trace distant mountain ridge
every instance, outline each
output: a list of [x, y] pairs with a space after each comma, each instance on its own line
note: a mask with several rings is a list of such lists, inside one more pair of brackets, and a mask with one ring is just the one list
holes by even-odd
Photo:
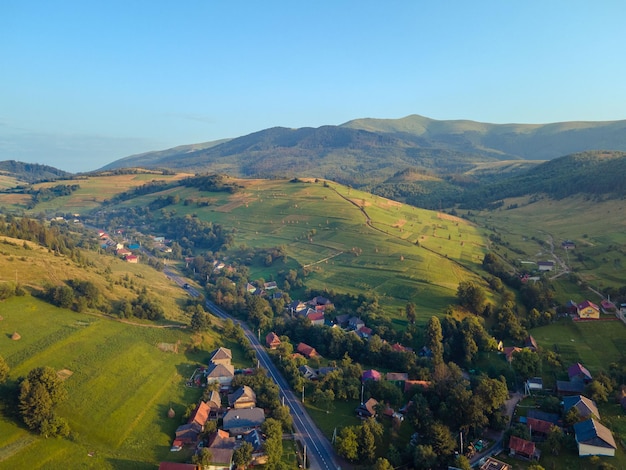
[[0, 174], [4, 174], [23, 182], [30, 183], [70, 178], [72, 174], [47, 165], [32, 163], [26, 163], [13, 160], [9, 160], [5, 161], [0, 161]]
[[567, 122], [547, 124], [493, 124], [464, 120], [436, 120], [417, 115], [412, 115], [399, 119], [356, 119], [337, 126], [293, 129], [278, 127], [263, 130], [233, 139], [179, 147], [157, 152], [149, 152], [117, 160], [102, 168], [106, 170], [127, 167], [168, 168], [179, 171], [228, 173], [234, 176], [249, 177], [286, 177], [303, 176], [329, 178], [344, 183], [358, 185], [379, 183], [408, 168], [416, 168], [439, 174], [461, 173], [473, 169], [477, 163], [494, 162], [505, 160], [547, 160], [574, 153], [592, 150], [626, 150], [626, 120], [602, 122]]

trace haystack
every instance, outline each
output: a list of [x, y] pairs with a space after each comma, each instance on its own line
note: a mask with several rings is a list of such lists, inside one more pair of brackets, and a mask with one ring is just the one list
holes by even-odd
[[16, 341], [21, 339], [21, 335], [17, 332], [14, 332], [12, 336], [11, 337], [12, 340]]

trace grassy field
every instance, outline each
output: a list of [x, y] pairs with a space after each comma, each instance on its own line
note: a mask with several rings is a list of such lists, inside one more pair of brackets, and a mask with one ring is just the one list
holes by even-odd
[[[554, 254], [560, 258], [583, 280], [595, 289], [607, 286], [620, 287], [626, 285], [626, 277], [624, 269], [626, 262], [626, 202], [622, 200], [613, 200], [601, 202], [577, 197], [560, 201], [545, 199], [532, 203], [526, 198], [506, 200], [503, 207], [507, 207], [512, 204], [518, 204], [517, 208], [509, 210], [503, 209], [471, 215], [471, 219], [482, 226], [494, 229], [510, 247], [502, 249], [501, 253], [510, 260], [539, 261], [553, 259], [550, 250], [550, 241], [554, 246]], [[589, 294], [563, 276], [555, 282], [558, 299], [564, 303], [571, 298], [582, 300]], [[573, 240], [576, 244], [576, 248], [568, 253], [560, 247], [563, 240]]]
[[[80, 214], [100, 206], [103, 201], [119, 193], [153, 181], [163, 181], [168, 182], [178, 180], [191, 175], [182, 173], [174, 175], [163, 175], [151, 173], [141, 173], [137, 174], [130, 174], [86, 177], [69, 180], [61, 180], [33, 185], [34, 189], [64, 184], [71, 185], [79, 184], [80, 188], [68, 196], [59, 197], [52, 200], [38, 204], [33, 213], [47, 213], [51, 215], [57, 212], [68, 213], [76, 213]], [[31, 200], [30, 195], [10, 194], [0, 194], [0, 206], [10, 209], [23, 209]], [[0, 179], [0, 190], [9, 188], [10, 180], [7, 181]]]
[[[309, 272], [306, 282], [307, 287], [355, 293], [376, 293], [390, 316], [398, 316], [397, 310], [411, 301], [418, 305], [418, 313], [423, 321], [455, 301], [456, 289], [461, 280], [475, 278], [480, 282], [480, 264], [487, 249], [486, 240], [480, 229], [464, 220], [435, 212], [415, 208], [335, 184], [325, 186], [321, 182], [295, 183], [271, 180], [237, 180], [244, 188], [236, 194], [218, 193], [199, 193], [190, 188], [171, 190], [164, 194], [177, 193], [182, 201], [188, 198], [210, 197], [210, 205], [206, 207], [180, 204], [167, 207], [180, 216], [191, 214], [236, 230], [235, 245], [263, 248], [284, 246], [289, 256], [288, 263], [279, 262], [270, 267], [250, 265], [251, 276], [267, 278], [281, 270], [306, 267]], [[126, 206], [147, 204], [155, 195], [124, 202]]]
[[[2, 303], [0, 351], [11, 367], [11, 381], [27, 374], [32, 368], [45, 365], [71, 373], [65, 382], [70, 398], [59, 407], [59, 414], [69, 422], [73, 432], [70, 439], [42, 439], [30, 433], [16, 421], [0, 416], [0, 468], [154, 468], [155, 463], [164, 460], [184, 460], [186, 455], [169, 452], [172, 436], [187, 406], [197, 401], [201, 390], [185, 387], [184, 383], [198, 363], [207, 363], [210, 349], [222, 344], [216, 334], [207, 334], [204, 348], [194, 352], [186, 351], [190, 340], [188, 334], [180, 330], [134, 326], [53, 307], [32, 297], [12, 298]], [[159, 343], [175, 343], [181, 341], [178, 354], [161, 351]], [[170, 405], [178, 416], [172, 420], [166, 417]], [[10, 338], [14, 331], [20, 332], [21, 340], [13, 342]]]
[[0, 282], [19, 283], [31, 291], [41, 291], [45, 285], [60, 285], [68, 280], [77, 279], [90, 281], [97, 286], [101, 294], [110, 301], [124, 298], [133, 299], [145, 286], [153, 298], [157, 300], [164, 309], [168, 322], [175, 321], [186, 324], [189, 320], [182, 310], [187, 297], [185, 292], [165, 277], [162, 272], [157, 271], [144, 264], [133, 264], [127, 263], [110, 254], [82, 251], [87, 262], [80, 265], [69, 257], [52, 253], [46, 249], [29, 242], [0, 236]]

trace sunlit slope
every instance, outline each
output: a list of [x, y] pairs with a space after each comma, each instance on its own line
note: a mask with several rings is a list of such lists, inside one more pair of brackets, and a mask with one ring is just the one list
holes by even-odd
[[[486, 249], [486, 240], [478, 228], [464, 220], [440, 213], [412, 207], [333, 183], [265, 180], [237, 180], [243, 189], [236, 194], [218, 193], [200, 193], [192, 189], [172, 190], [160, 194], [178, 194], [181, 200], [199, 198], [210, 204], [206, 208], [193, 204], [168, 206], [167, 211], [174, 210], [177, 215], [191, 214], [235, 230], [235, 246], [268, 247], [284, 245], [292, 261], [288, 267], [306, 267], [310, 274], [306, 282], [307, 286], [355, 293], [374, 292], [382, 298], [381, 302], [395, 307], [412, 301], [432, 313], [437, 313], [453, 301], [459, 281], [476, 276]], [[157, 194], [126, 201], [124, 205], [145, 205]]]

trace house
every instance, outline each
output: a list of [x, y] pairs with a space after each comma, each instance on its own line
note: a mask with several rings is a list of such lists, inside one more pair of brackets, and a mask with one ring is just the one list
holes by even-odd
[[307, 365], [304, 365], [298, 368], [300, 373], [305, 379], [314, 380], [318, 378], [318, 374], [316, 373], [314, 369]]
[[126, 255], [124, 258], [125, 261], [129, 263], [134, 263], [134, 264], [138, 263], [138, 256], [134, 255]]
[[175, 432], [175, 441], [178, 441], [180, 445], [195, 445], [197, 442], [202, 429], [197, 423], [187, 423], [189, 424], [182, 425], [177, 428]]
[[418, 356], [421, 357], [427, 358], [431, 358], [433, 357], [433, 353], [432, 352], [427, 346], [423, 346], [418, 352]]
[[248, 386], [244, 385], [238, 389], [233, 393], [228, 395], [228, 402], [230, 407], [236, 409], [248, 408], [252, 408], [256, 406], [256, 393]]
[[391, 347], [391, 348], [393, 351], [402, 353], [403, 352], [413, 352], [413, 349], [409, 347], [404, 346], [399, 343], [394, 343]]
[[226, 413], [223, 419], [223, 429], [229, 432], [231, 436], [242, 435], [262, 425], [265, 420], [264, 409], [256, 407], [255, 408], [230, 410]]
[[536, 341], [532, 335], [530, 335], [525, 339], [524, 346], [524, 347], [533, 351], [537, 351], [538, 350], [538, 346]]
[[234, 378], [234, 367], [229, 364], [210, 364], [205, 373], [207, 383], [218, 383], [222, 389], [228, 388], [232, 382]]
[[266, 344], [269, 349], [276, 349], [281, 343], [281, 341], [277, 334], [273, 332], [271, 332], [266, 335], [265, 341], [266, 339]]
[[346, 327], [350, 318], [350, 314], [343, 314], [341, 315], [337, 315], [335, 319], [335, 323], [341, 327]]
[[554, 413], [550, 413], [535, 409], [529, 409], [527, 413], [527, 419], [531, 418], [549, 422], [554, 425], [557, 425], [559, 421], [559, 415]]
[[480, 470], [511, 470], [511, 468], [508, 464], [498, 460], [492, 457], [487, 457], [484, 463], [480, 466]]
[[331, 307], [333, 306], [332, 302], [328, 299], [322, 296], [316, 296], [308, 302], [309, 305], [316, 306], [320, 306]]
[[290, 314], [294, 315], [306, 310], [307, 308], [306, 304], [298, 300], [295, 300], [290, 303], [287, 308]]
[[426, 389], [430, 387], [431, 383], [430, 381], [420, 380], [406, 380], [404, 386], [404, 391], [405, 393], [409, 391], [414, 387], [421, 387], [422, 389]]
[[579, 456], [599, 455], [604, 456], [615, 456], [616, 445], [615, 441], [610, 430], [594, 419], [594, 418], [574, 424], [574, 428], [575, 436], [578, 447]]
[[598, 306], [589, 300], [585, 300], [577, 306], [578, 314], [581, 319], [599, 319], [600, 315], [600, 310]]
[[221, 347], [214, 351], [210, 359], [210, 363], [219, 364], [230, 365], [232, 360], [232, 351], [227, 348]]
[[377, 371], [373, 369], [369, 369], [371, 370], [367, 370], [362, 373], [362, 381], [370, 380], [379, 381], [380, 381], [382, 377], [380, 372]]
[[513, 355], [517, 352], [523, 351], [522, 350], [522, 348], [516, 347], [504, 347], [503, 351], [508, 362], [511, 363], [513, 359]]
[[378, 401], [373, 398], [370, 398], [364, 403], [360, 405], [355, 410], [357, 415], [362, 418], [368, 418], [376, 416], [376, 406], [378, 405]]
[[588, 369], [586, 369], [581, 363], [576, 363], [568, 368], [568, 374], [570, 381], [581, 381], [585, 383], [590, 383], [592, 380], [592, 376]]
[[296, 351], [302, 355], [307, 358], [318, 357], [320, 356], [316, 350], [312, 347], [302, 342], [297, 345]]
[[125, 248], [121, 247], [116, 250], [116, 255], [121, 257], [125, 257], [133, 254], [132, 253], [130, 250], [129, 250]]
[[599, 412], [596, 403], [592, 400], [584, 396], [580, 395], [573, 396], [567, 396], [563, 398], [564, 413], [567, 413], [570, 409], [575, 408], [578, 410], [579, 415], [583, 418], [594, 418], [599, 420], [600, 418]]
[[363, 339], [368, 339], [371, 337], [373, 330], [370, 328], [364, 326], [358, 330], [357, 333], [358, 336]]
[[361, 328], [365, 326], [365, 322], [358, 317], [354, 316], [348, 320], [348, 328], [352, 330], [357, 331], [361, 329]]
[[194, 464], [183, 463], [171, 462], [161, 462], [159, 465], [159, 470], [201, 470], [201, 466]]
[[617, 308], [615, 304], [609, 300], [605, 299], [603, 300], [602, 300], [600, 304], [601, 310], [603, 314], [615, 314], [617, 310]]
[[324, 312], [313, 311], [311, 312], [307, 312], [307, 318], [310, 320], [312, 325], [317, 326], [323, 326], [325, 321]]
[[139, 250], [140, 248], [140, 244], [136, 243], [131, 243], [133, 244], [129, 244], [128, 247], [131, 250]]
[[270, 290], [277, 289], [277, 285], [276, 281], [271, 281], [269, 282], [265, 282], [264, 285], [264, 289], [266, 290]]
[[575, 245], [576, 246], [574, 242], [570, 240], [564, 240], [561, 245], [563, 249], [568, 250], [575, 249]]
[[320, 367], [317, 371], [317, 375], [320, 377], [322, 377], [338, 369], [337, 368], [337, 367], [326, 366], [324, 367]]
[[538, 460], [540, 455], [540, 451], [536, 447], [534, 443], [520, 438], [516, 436], [511, 436], [509, 441], [509, 445], [510, 455], [520, 456], [521, 457], [530, 460]]
[[251, 283], [247, 283], [246, 286], [246, 291], [251, 294], [255, 293], [257, 289], [257, 287]]
[[210, 407], [210, 411], [209, 415], [210, 419], [217, 419], [217, 416], [221, 407], [221, 397], [218, 391], [213, 390], [210, 394], [206, 403]]
[[534, 391], [539, 391], [543, 390], [543, 382], [541, 377], [528, 378], [525, 384], [525, 391], [528, 395], [529, 394]]
[[211, 460], [209, 464], [204, 466], [202, 470], [230, 470], [233, 464], [232, 460], [236, 444], [236, 440], [234, 437], [230, 437], [229, 433], [223, 430], [218, 430], [210, 436], [208, 445], [207, 447], [211, 453]]
[[194, 423], [198, 425], [203, 428], [209, 418], [210, 411], [211, 409], [209, 405], [204, 401], [200, 401], [200, 402], [194, 411], [191, 415], [189, 419], [189, 423]]
[[538, 264], [537, 262], [539, 271], [552, 271], [554, 268], [554, 262], [552, 261], [539, 261]]
[[530, 418], [526, 417], [526, 424], [529, 429], [531, 437], [538, 435], [545, 436], [549, 433], [554, 424], [548, 421], [540, 420], [541, 419]]
[[392, 382], [398, 386], [403, 390], [405, 382], [408, 380], [408, 374], [406, 373], [388, 372], [385, 377], [388, 382]]
[[556, 380], [556, 389], [557, 395], [562, 396], [579, 395], [584, 392], [585, 386], [584, 382], [579, 380], [573, 381], [562, 381]]
[[248, 433], [243, 437], [243, 441], [248, 443], [252, 445], [252, 457], [251, 466], [262, 465], [266, 464], [268, 460], [268, 457], [264, 450], [264, 444], [265, 440], [262, 433], [258, 429], [254, 429]]

